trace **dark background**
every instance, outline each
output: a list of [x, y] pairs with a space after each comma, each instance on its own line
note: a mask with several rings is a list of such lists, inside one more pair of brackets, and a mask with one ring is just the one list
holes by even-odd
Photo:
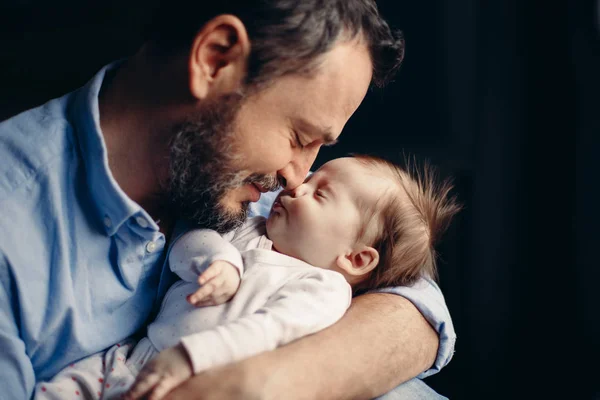
[[[457, 0], [407, 1], [380, 1], [380, 10], [393, 26], [404, 31], [407, 43], [406, 61], [396, 80], [385, 90], [371, 92], [348, 124], [339, 146], [323, 151], [316, 163], [351, 152], [373, 153], [400, 160], [404, 151], [439, 166], [442, 175], [455, 177], [456, 192], [465, 207], [441, 243], [440, 281], [458, 334], [455, 358], [441, 373], [426, 380], [434, 389], [453, 399], [511, 399], [515, 398], [600, 399], [599, 350], [600, 319], [595, 287], [600, 280], [598, 261], [599, 239], [595, 163], [600, 125], [600, 37], [598, 4], [583, 0], [564, 2], [504, 0], [491, 1]], [[140, 31], [154, 1], [76, 1], [0, 0], [0, 120], [81, 86], [106, 63], [133, 53], [140, 43]]]

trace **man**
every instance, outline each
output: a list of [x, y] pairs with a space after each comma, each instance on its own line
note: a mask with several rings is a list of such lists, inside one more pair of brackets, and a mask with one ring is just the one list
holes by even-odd
[[[7, 398], [28, 398], [36, 381], [46, 380], [76, 360], [99, 351], [143, 329], [173, 276], [163, 266], [168, 246], [184, 224], [174, 228], [175, 221], [187, 221], [224, 232], [238, 225], [246, 216], [249, 204], [278, 185], [293, 189], [303, 181], [321, 146], [335, 143], [343, 127], [363, 99], [371, 83], [382, 85], [398, 66], [403, 54], [403, 40], [392, 34], [371, 0], [279, 0], [265, 1], [234, 0], [214, 2], [166, 2], [158, 11], [145, 45], [128, 60], [105, 67], [83, 88], [0, 124], [0, 204], [0, 348], [0, 384]], [[418, 375], [423, 377], [442, 368], [451, 358], [455, 336], [443, 298], [436, 285], [425, 278], [412, 288], [397, 288], [357, 297], [346, 316], [331, 328], [276, 350], [196, 376], [170, 393], [173, 398], [232, 399], [373, 398]], [[416, 379], [398, 389], [438, 396]]]

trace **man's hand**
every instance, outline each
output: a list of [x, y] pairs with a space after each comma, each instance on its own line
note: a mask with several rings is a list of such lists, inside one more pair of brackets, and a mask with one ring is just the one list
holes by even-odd
[[201, 287], [194, 293], [187, 297], [187, 301], [192, 305], [197, 307], [206, 306], [210, 306], [222, 304], [230, 300], [235, 294], [239, 287], [241, 279], [238, 269], [227, 261], [215, 261], [199, 276], [198, 281]]
[[155, 358], [145, 365], [132, 386], [125, 396], [126, 399], [132, 400], [144, 397], [150, 400], [157, 400], [162, 398], [174, 388], [189, 378], [192, 374], [192, 367], [186, 351], [181, 344], [177, 346], [163, 350]]

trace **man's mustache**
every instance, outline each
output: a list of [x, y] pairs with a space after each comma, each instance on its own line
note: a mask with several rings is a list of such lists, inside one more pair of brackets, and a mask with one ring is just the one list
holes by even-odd
[[275, 191], [281, 188], [281, 186], [276, 176], [273, 175], [257, 174], [256, 173], [249, 176], [243, 181], [243, 185], [247, 184], [251, 184], [255, 183], [261, 186], [268, 191]]

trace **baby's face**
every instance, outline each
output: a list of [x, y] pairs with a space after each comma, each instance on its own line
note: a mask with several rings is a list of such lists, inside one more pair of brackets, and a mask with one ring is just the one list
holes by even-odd
[[295, 190], [282, 192], [274, 203], [266, 225], [268, 235], [277, 251], [302, 260], [315, 266], [330, 269], [335, 269], [335, 261], [338, 256], [351, 253], [363, 223], [364, 215], [362, 211], [375, 203], [389, 183], [384, 179], [378, 177], [360, 162], [352, 158], [340, 158], [326, 163]]

